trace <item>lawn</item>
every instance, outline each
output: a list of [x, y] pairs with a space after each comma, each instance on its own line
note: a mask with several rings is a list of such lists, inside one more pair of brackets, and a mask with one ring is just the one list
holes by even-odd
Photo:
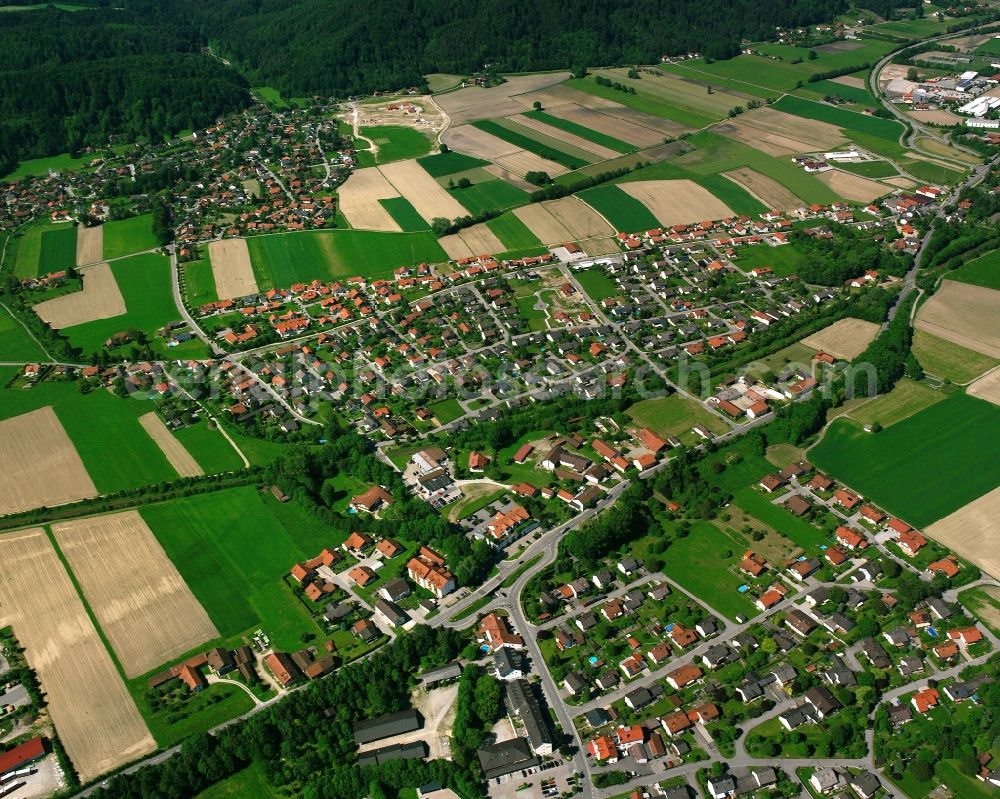
[[617, 231], [628, 232], [639, 232], [659, 227], [659, 222], [643, 203], [629, 195], [616, 185], [610, 184], [582, 191], [578, 196], [608, 220]]
[[457, 399], [453, 398], [449, 398], [430, 404], [429, 408], [441, 424], [445, 425], [466, 414], [462, 408]]
[[98, 491], [104, 493], [175, 479], [177, 474], [161, 451], [137, 421], [138, 417], [153, 410], [152, 402], [119, 398], [101, 388], [82, 395], [76, 383], [45, 381], [28, 390], [16, 389], [0, 389], [0, 418], [6, 419], [48, 406], [52, 407], [73, 443]]
[[443, 177], [479, 167], [488, 166], [490, 162], [464, 154], [452, 151], [441, 153], [418, 158], [417, 161], [426, 172], [433, 177]]
[[46, 230], [41, 234], [38, 268], [39, 274], [65, 270], [76, 266], [76, 226], [64, 223]]
[[948, 168], [933, 162], [914, 157], [897, 159], [902, 169], [917, 178], [925, 181], [940, 184], [954, 184], [964, 176], [964, 172]]
[[[834, 420], [820, 443], [810, 450], [809, 459], [819, 468], [870, 498], [889, 512], [920, 528], [940, 519], [1000, 485], [1000, 464], [991, 448], [982, 444], [1000, 436], [1000, 407], [963, 394], [956, 394], [876, 434], [865, 433], [857, 423], [844, 419]], [[960, 479], [944, 479], [949, 475], [961, 475]]]
[[763, 245], [738, 247], [734, 262], [742, 271], [747, 272], [757, 267], [770, 266], [774, 275], [783, 277], [794, 274], [806, 263], [806, 257], [792, 244], [774, 247]]
[[[112, 262], [111, 268], [125, 302], [126, 313], [119, 316], [94, 321], [62, 329], [72, 344], [79, 347], [86, 353], [98, 352], [102, 349], [106, 340], [116, 333], [135, 329], [145, 333], [154, 351], [160, 354], [170, 353], [164, 340], [156, 336], [156, 331], [169, 322], [179, 320], [179, 314], [172, 297], [170, 261], [167, 257], [154, 254], [143, 254]], [[203, 345], [198, 345], [199, 351], [204, 350]]]
[[968, 383], [1000, 362], [995, 358], [970, 350], [916, 328], [913, 335], [912, 351], [923, 369], [930, 374], [960, 384]]
[[403, 233], [350, 230], [335, 230], [267, 235], [248, 239], [248, 246], [258, 286], [262, 290], [274, 287], [286, 287], [298, 282], [308, 282], [314, 279], [327, 280], [350, 276], [387, 277], [396, 267], [424, 262], [441, 263], [448, 259], [431, 232]]
[[621, 290], [616, 283], [599, 269], [594, 268], [578, 273], [575, 277], [589, 297], [596, 302], [612, 297], [621, 296]]
[[[128, 686], [138, 708], [158, 745], [162, 747], [173, 746], [189, 736], [209, 729], [249, 711], [253, 706], [253, 702], [243, 690], [233, 685], [213, 685], [200, 693], [185, 695], [181, 703], [154, 710], [147, 696], [149, 692], [147, 679], [139, 678], [128, 682]], [[170, 684], [174, 690], [188, 692], [186, 687], [179, 682]], [[183, 716], [179, 715], [180, 710], [184, 712]]]
[[44, 360], [46, 356], [41, 349], [28, 334], [24, 327], [4, 309], [0, 307], [0, 361], [13, 362]]
[[673, 394], [668, 397], [642, 400], [631, 406], [626, 412], [638, 426], [650, 428], [662, 436], [677, 436], [688, 431], [697, 424], [702, 424], [716, 434], [723, 434], [729, 429], [725, 422], [696, 402], [678, 394]]
[[572, 154], [563, 149], [557, 148], [536, 138], [537, 134], [528, 135], [528, 128], [513, 129], [494, 120], [481, 120], [471, 123], [476, 127], [509, 143], [542, 157], [560, 164], [571, 170], [579, 168], [593, 161]]
[[313, 557], [324, 547], [337, 547], [346, 537], [347, 531], [335, 531], [292, 506], [289, 510], [275, 502], [270, 502], [253, 487], [241, 487], [143, 507], [140, 512], [223, 637], [229, 638], [261, 626], [277, 648], [293, 651], [301, 646], [303, 633], [320, 634], [320, 629], [283, 579], [294, 563]]
[[[758, 612], [750, 597], [737, 591], [744, 581], [730, 568], [746, 547], [746, 541], [732, 538], [713, 524], [697, 520], [691, 526], [690, 533], [685, 537], [675, 538], [664, 555], [665, 560], [664, 573], [708, 605], [731, 620], [738, 615], [749, 617], [755, 616]], [[731, 554], [730, 558], [723, 557], [722, 553], [728, 550]]]
[[947, 275], [948, 279], [979, 286], [1000, 290], [1000, 249], [980, 257], [969, 262]]
[[1000, 592], [994, 587], [978, 587], [966, 590], [960, 593], [958, 597], [960, 602], [982, 620], [985, 625], [995, 634], [1000, 635]]
[[408, 200], [402, 196], [388, 199], [382, 199], [378, 201], [405, 232], [416, 232], [430, 230], [430, 226], [420, 215]]
[[268, 783], [264, 774], [263, 767], [258, 761], [253, 761], [251, 765], [196, 795], [195, 799], [244, 799], [244, 797], [255, 797], [255, 799], [270, 799], [278, 795], [275, 789]]
[[474, 184], [468, 187], [451, 190], [448, 192], [475, 217], [485, 211], [502, 210], [526, 203], [530, 197], [527, 192], [501, 179], [496, 179]]
[[825, 532], [804, 519], [799, 518], [781, 506], [775, 505], [770, 501], [771, 497], [760, 493], [753, 486], [748, 486], [734, 493], [734, 502], [750, 515], [779, 532], [812, 555], [818, 554], [819, 546], [831, 543]]
[[243, 468], [243, 462], [233, 448], [217, 429], [209, 428], [207, 421], [199, 421], [194, 424], [174, 431], [174, 435], [208, 475]]
[[55, 226], [47, 222], [43, 222], [29, 227], [19, 236], [13, 236], [8, 243], [8, 252], [16, 243], [16, 250], [13, 271], [15, 276], [19, 278], [30, 278], [38, 275], [43, 235], [54, 230]]
[[875, 107], [879, 104], [866, 88], [846, 85], [829, 80], [822, 80], [806, 84], [802, 91], [815, 94], [821, 99], [828, 96], [836, 96], [856, 104], [866, 106]]
[[486, 222], [487, 227], [494, 233], [509, 250], [518, 250], [532, 248], [541, 246], [541, 241], [518, 217], [511, 213], [505, 213]]
[[373, 141], [378, 147], [376, 162], [380, 164], [424, 156], [430, 152], [433, 143], [431, 138], [415, 128], [402, 126], [386, 125], [382, 126], [361, 127], [360, 131], [363, 136]]
[[104, 223], [103, 239], [104, 259], [111, 259], [156, 248], [159, 244], [152, 231], [152, 214], [145, 214], [124, 220]]
[[188, 304], [195, 308], [219, 299], [209, 255], [206, 248], [203, 258], [185, 263], [181, 267], [185, 292]]
[[863, 426], [877, 421], [882, 427], [887, 427], [904, 419], [944, 399], [947, 395], [930, 387], [907, 378], [902, 378], [888, 394], [878, 397], [850, 412], [849, 416]]
[[639, 148], [616, 138], [592, 129], [580, 124], [548, 114], [543, 110], [525, 112], [525, 116], [580, 137], [597, 144], [624, 154], [633, 152]]

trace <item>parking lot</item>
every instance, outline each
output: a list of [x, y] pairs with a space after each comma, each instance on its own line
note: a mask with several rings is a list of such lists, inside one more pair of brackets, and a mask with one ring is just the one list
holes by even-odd
[[488, 786], [488, 795], [494, 799], [555, 799], [563, 792], [569, 790], [569, 779], [573, 772], [572, 763], [567, 764], [560, 758], [546, 760], [539, 767], [518, 771], [508, 775], [491, 780]]

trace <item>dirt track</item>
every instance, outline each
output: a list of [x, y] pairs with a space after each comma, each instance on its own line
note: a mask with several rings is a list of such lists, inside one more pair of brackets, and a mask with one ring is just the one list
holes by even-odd
[[97, 496], [98, 492], [74, 446], [52, 408], [46, 407], [0, 422], [0, 464], [4, 464], [0, 476], [0, 514], [4, 515], [44, 506], [55, 506], [85, 498]]
[[101, 319], [112, 318], [126, 313], [126, 305], [111, 268], [106, 262], [79, 269], [82, 279], [82, 290], [62, 295], [35, 305], [33, 309], [41, 319], [57, 330]]
[[[35, 670], [48, 701], [48, 710], [69, 756], [84, 783], [157, 747], [94, 627], [74, 587], [43, 530], [35, 529], [0, 536], [0, 560], [4, 567], [0, 576], [0, 626], [11, 624], [26, 653], [29, 665]], [[135, 577], [119, 573], [118, 579]]]
[[52, 525], [52, 530], [89, 603], [129, 678], [141, 675], [179, 656], [206, 641], [217, 638], [219, 633], [137, 511], [75, 520]]

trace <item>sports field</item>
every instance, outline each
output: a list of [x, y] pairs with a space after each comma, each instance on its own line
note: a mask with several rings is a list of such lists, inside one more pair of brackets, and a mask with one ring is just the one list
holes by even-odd
[[582, 191], [578, 196], [607, 219], [618, 232], [636, 232], [648, 230], [658, 227], [660, 223], [644, 204], [624, 191], [619, 185], [609, 184]]
[[[962, 394], [953, 395], [876, 434], [865, 433], [857, 423], [844, 419], [835, 420], [819, 443], [809, 451], [809, 460], [823, 471], [840, 480], [915, 527], [922, 528], [944, 517], [1000, 485], [1000, 464], [991, 448], [982, 443], [1000, 437], [1000, 407]], [[954, 480], [947, 475], [962, 475]]]
[[421, 263], [440, 263], [447, 259], [432, 232], [396, 233], [350, 230], [338, 230], [268, 235], [248, 239], [248, 245], [258, 286], [262, 291], [274, 287], [287, 287], [297, 282], [308, 282], [314, 279], [327, 280], [352, 276], [388, 276], [396, 267]]
[[258, 493], [254, 487], [241, 487], [141, 508], [140, 512], [223, 638], [262, 626], [277, 648], [299, 649], [303, 632], [318, 633], [319, 628], [282, 580], [294, 563], [316, 556], [324, 547], [337, 547], [349, 533], [325, 526], [292, 504], [282, 505]]
[[111, 259], [156, 248], [159, 244], [152, 231], [152, 214], [146, 214], [119, 221], [108, 222], [104, 224], [104, 259]]

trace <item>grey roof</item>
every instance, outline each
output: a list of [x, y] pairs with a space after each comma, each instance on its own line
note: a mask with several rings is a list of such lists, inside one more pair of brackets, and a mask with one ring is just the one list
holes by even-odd
[[527, 681], [519, 679], [508, 682], [506, 693], [508, 709], [517, 713], [522, 720], [532, 750], [536, 751], [544, 745], [553, 745], [553, 739], [547, 714], [542, 708], [531, 685]]
[[356, 742], [360, 745], [396, 735], [420, 729], [423, 721], [419, 713], [415, 709], [411, 708], [395, 713], [386, 715], [373, 719], [358, 722], [354, 724], [354, 734]]
[[526, 665], [524, 657], [520, 653], [509, 650], [507, 647], [503, 647], [494, 653], [493, 658], [493, 662], [499, 677], [503, 678], [516, 671], [522, 672], [526, 671]]
[[461, 666], [457, 663], [452, 663], [441, 667], [424, 672], [419, 678], [422, 683], [426, 684], [430, 684], [456, 678], [461, 675]]
[[507, 741], [482, 747], [476, 751], [484, 773], [484, 777], [488, 780], [537, 765], [541, 762], [533, 753], [527, 740], [523, 738], [514, 738]]
[[420, 741], [403, 744], [395, 744], [360, 754], [358, 765], [361, 767], [385, 763], [393, 760], [412, 759], [422, 759], [428, 755], [427, 743]]
[[611, 715], [603, 708], [596, 708], [585, 713], [584, 718], [591, 727], [596, 728], [604, 725], [612, 720]]

